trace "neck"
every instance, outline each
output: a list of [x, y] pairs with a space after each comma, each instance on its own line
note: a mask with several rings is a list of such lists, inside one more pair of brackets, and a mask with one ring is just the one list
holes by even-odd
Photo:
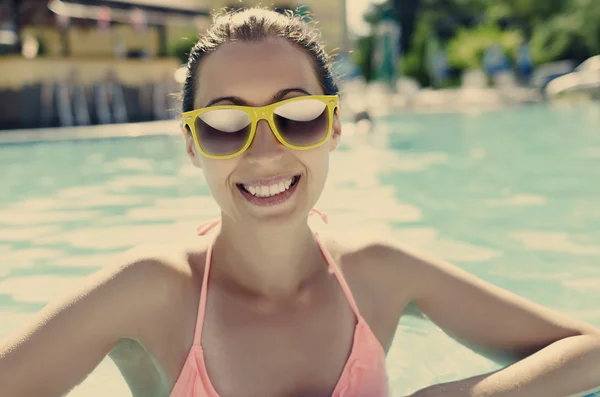
[[246, 295], [267, 300], [277, 300], [297, 296], [316, 275], [327, 272], [327, 266], [311, 230], [306, 222], [286, 225], [249, 225], [237, 223], [223, 214], [221, 228], [215, 243], [214, 250], [218, 259], [213, 262], [212, 274], [224, 284]]

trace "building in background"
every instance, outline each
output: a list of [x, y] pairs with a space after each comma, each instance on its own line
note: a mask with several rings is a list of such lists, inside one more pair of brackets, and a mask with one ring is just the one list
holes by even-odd
[[0, 129], [70, 126], [154, 120], [172, 116], [177, 103], [167, 94], [178, 92], [173, 73], [180, 65], [180, 61], [169, 54], [169, 42], [186, 34], [194, 41], [201, 20], [208, 18], [209, 12], [198, 0], [5, 0], [0, 10], [0, 95]]
[[0, 107], [0, 129], [70, 126], [146, 121], [173, 117], [178, 106], [172, 95], [180, 89], [175, 80], [175, 72], [185, 60], [186, 55], [198, 36], [211, 22], [210, 14], [214, 10], [264, 5], [280, 11], [293, 10], [308, 15], [317, 22], [328, 50], [334, 54], [345, 54], [348, 49], [345, 6], [345, 0], [278, 0], [272, 4], [257, 0], [5, 0], [0, 3]]

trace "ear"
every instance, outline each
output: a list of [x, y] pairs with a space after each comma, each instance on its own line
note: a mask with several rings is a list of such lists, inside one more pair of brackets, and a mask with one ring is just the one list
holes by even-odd
[[339, 144], [341, 137], [341, 129], [342, 129], [341, 125], [340, 116], [341, 112], [339, 106], [334, 113], [334, 118], [332, 126], [332, 133], [330, 141], [330, 151], [336, 150]]
[[192, 164], [198, 168], [202, 168], [199, 156], [194, 139], [187, 125], [183, 125], [182, 128], [182, 133], [184, 137], [186, 149], [188, 156], [192, 162]]

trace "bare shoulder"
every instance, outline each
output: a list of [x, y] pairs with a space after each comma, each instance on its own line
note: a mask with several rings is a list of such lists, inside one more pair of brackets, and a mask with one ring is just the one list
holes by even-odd
[[380, 238], [357, 231], [353, 236], [349, 234], [337, 235], [319, 233], [325, 246], [342, 271], [362, 316], [387, 352], [390, 347], [400, 319], [403, 314], [421, 315], [418, 311], [411, 313], [408, 309], [414, 292], [413, 277], [408, 262], [404, 258], [403, 250], [393, 243]]
[[180, 287], [195, 271], [192, 265], [194, 256], [202, 256], [202, 249], [187, 252], [184, 247], [176, 248], [168, 244], [163, 246], [141, 246], [126, 252], [117, 263], [107, 265], [101, 270], [89, 276], [74, 290], [49, 303], [27, 323], [0, 342], [0, 383], [8, 395], [40, 395], [45, 394], [62, 395], [83, 380], [122, 338], [143, 339], [149, 324], [156, 324], [157, 317], [166, 312], [167, 298], [176, 299], [182, 294]]
[[322, 240], [334, 258], [339, 263], [347, 277], [357, 277], [369, 283], [373, 283], [375, 288], [380, 289], [389, 285], [396, 289], [407, 289], [411, 280], [414, 275], [414, 271], [411, 266], [414, 262], [414, 258], [424, 255], [415, 250], [388, 239], [383, 236], [377, 236], [365, 235], [357, 232], [352, 235], [336, 236], [332, 234], [324, 234]]
[[[126, 252], [124, 256], [125, 265], [119, 272], [125, 283], [135, 283], [134, 289], [142, 291], [134, 298], [140, 310], [147, 312], [151, 315], [158, 313], [163, 309], [168, 313], [173, 313], [173, 307], [178, 307], [177, 303], [186, 303], [190, 301], [190, 297], [199, 293], [195, 289], [199, 288], [204, 269], [204, 265], [209, 239], [205, 237], [197, 237], [193, 240], [188, 240], [158, 244], [148, 244], [138, 246]], [[142, 320], [139, 324], [145, 324]]]
[[447, 279], [461, 279], [473, 284], [477, 284], [483, 282], [461, 268], [419, 248], [381, 234], [370, 235], [357, 233], [348, 239], [349, 234], [344, 234], [343, 239], [338, 239], [337, 243], [332, 243], [334, 247], [340, 247], [339, 251], [345, 258], [346, 270], [352, 270], [365, 280], [370, 280], [377, 289], [386, 291], [390, 299], [397, 297], [406, 307], [406, 314], [422, 316], [422, 312], [413, 305], [425, 295], [445, 290], [444, 286]]
[[325, 245], [334, 259], [341, 268], [352, 290], [359, 294], [363, 291], [374, 299], [375, 303], [401, 309], [406, 303], [408, 296], [412, 295], [412, 273], [409, 265], [408, 254], [401, 246], [377, 236], [365, 235], [358, 231], [352, 235], [346, 233], [342, 236], [336, 236], [332, 234], [325, 234], [322, 239]]
[[205, 254], [204, 238], [197, 238], [195, 246], [187, 242], [139, 245], [124, 252], [115, 263], [108, 263], [100, 270], [86, 277], [76, 289], [66, 292], [43, 308], [37, 316], [55, 317], [59, 312], [75, 310], [79, 307], [89, 307], [102, 308], [106, 318], [99, 318], [108, 322], [121, 320], [119, 331], [124, 336], [138, 336], [136, 324], [140, 324], [139, 317], [145, 313], [151, 313], [156, 307], [164, 302], [163, 298], [176, 296], [176, 292], [180, 290], [182, 283], [194, 276], [200, 270], [196, 265]]
[[208, 237], [197, 237], [193, 240], [181, 240], [156, 244], [145, 244], [137, 246], [125, 252], [123, 256], [123, 262], [126, 268], [131, 268], [131, 272], [140, 272], [141, 282], [163, 283], [168, 286], [182, 278], [188, 277], [198, 271], [202, 271], [205, 256], [209, 241]]
[[377, 287], [384, 288], [388, 285], [392, 285], [395, 290], [401, 289], [413, 298], [419, 295], [419, 290], [426, 279], [432, 280], [442, 273], [466, 273], [459, 268], [433, 255], [418, 248], [390, 238], [384, 235], [361, 235], [357, 233], [351, 238], [338, 239], [330, 238], [329, 243], [338, 254], [346, 266], [346, 270], [359, 273], [363, 277], [377, 283]]

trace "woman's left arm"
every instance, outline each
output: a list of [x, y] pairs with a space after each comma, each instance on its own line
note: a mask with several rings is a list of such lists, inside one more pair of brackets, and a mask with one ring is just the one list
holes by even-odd
[[433, 386], [415, 394], [415, 396], [522, 396], [565, 397], [600, 386], [600, 330], [590, 325], [536, 304], [478, 278], [463, 270], [442, 260], [396, 246], [386, 246], [389, 263], [395, 264], [411, 289], [410, 293], [413, 303], [429, 318], [451, 337], [475, 351], [498, 361], [515, 363], [493, 373]]
[[539, 397], [554, 397], [583, 396], [585, 391], [591, 392], [596, 391], [600, 385], [600, 337], [589, 335], [581, 335], [562, 339], [518, 362], [501, 370], [461, 380], [431, 386], [414, 393], [410, 397], [509, 397], [516, 396]]

